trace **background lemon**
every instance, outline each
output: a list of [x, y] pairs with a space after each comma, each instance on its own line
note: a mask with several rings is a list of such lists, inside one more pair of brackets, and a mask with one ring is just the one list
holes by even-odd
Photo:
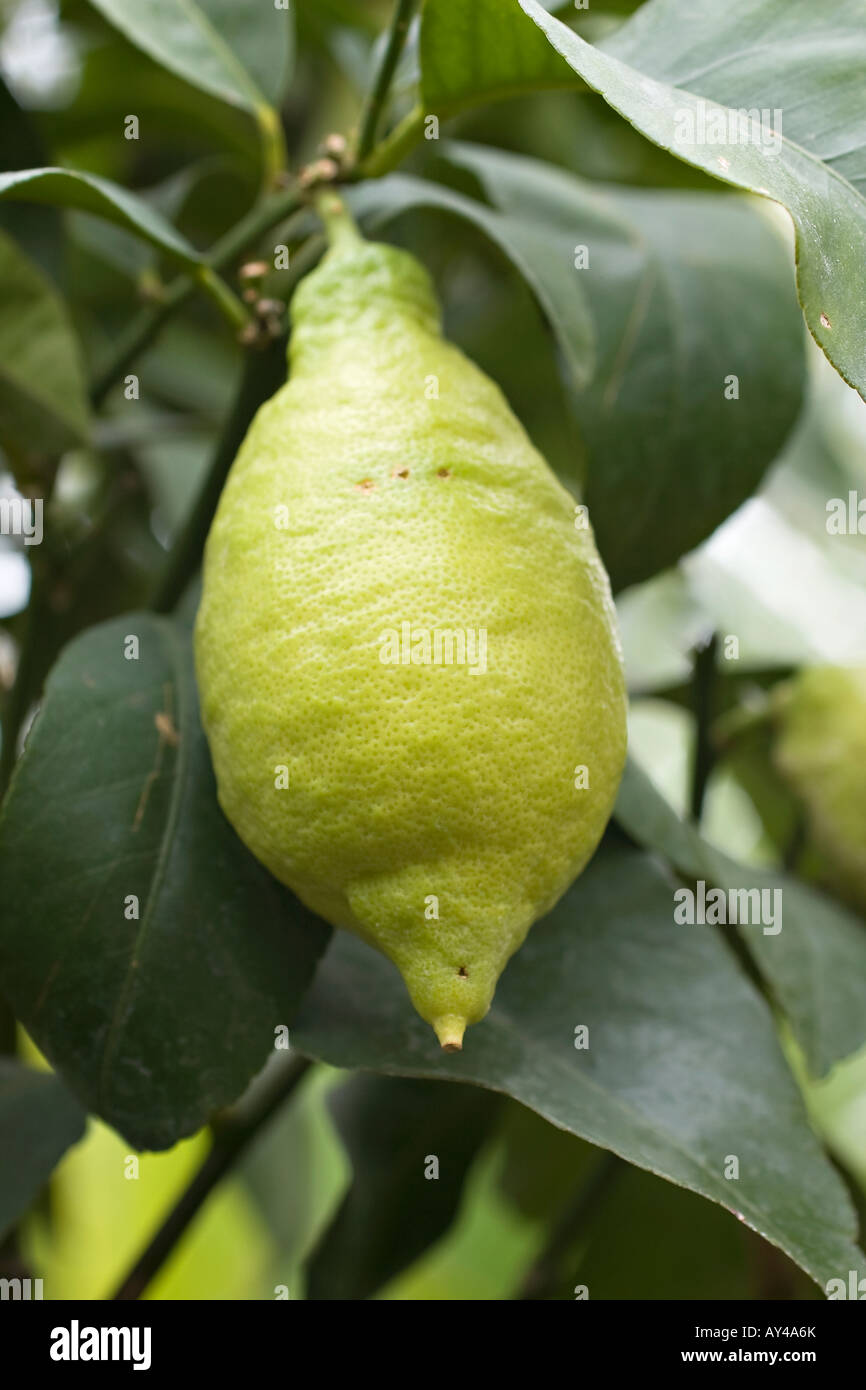
[[830, 883], [862, 911], [866, 911], [866, 695], [866, 669], [825, 666], [806, 669], [777, 692], [775, 702], [779, 730], [772, 754], [777, 768], [805, 808], [810, 839], [823, 860]]

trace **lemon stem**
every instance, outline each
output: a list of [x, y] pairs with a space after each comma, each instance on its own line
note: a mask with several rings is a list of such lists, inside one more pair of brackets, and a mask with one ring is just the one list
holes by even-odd
[[279, 180], [286, 170], [288, 161], [284, 134], [279, 112], [269, 104], [257, 106], [255, 114], [261, 139], [262, 147], [264, 182], [266, 192], [272, 191], [278, 186]]
[[330, 247], [336, 252], [348, 251], [358, 246], [364, 240], [349, 210], [341, 197], [330, 187], [317, 194], [314, 201], [316, 210], [324, 225]]

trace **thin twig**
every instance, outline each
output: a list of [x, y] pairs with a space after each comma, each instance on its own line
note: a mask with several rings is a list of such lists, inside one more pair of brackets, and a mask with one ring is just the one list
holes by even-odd
[[381, 177], [393, 170], [421, 139], [424, 129], [425, 114], [421, 105], [416, 105], [372, 151], [366, 158], [351, 171], [349, 177], [355, 180]]
[[252, 322], [251, 316], [242, 302], [225, 281], [208, 265], [201, 265], [196, 272], [195, 279], [197, 283], [211, 299], [230, 326], [240, 332], [247, 328]]
[[530, 1269], [513, 1297], [517, 1300], [547, 1300], [555, 1295], [560, 1283], [562, 1261], [578, 1238], [601, 1200], [624, 1167], [623, 1160], [613, 1153], [604, 1152], [587, 1182], [581, 1187], [573, 1201], [555, 1226], [548, 1242]]
[[[197, 498], [182, 530], [172, 547], [151, 601], [151, 609], [158, 613], [168, 613], [174, 608], [198, 569], [209, 529], [226, 477], [249, 426], [259, 406], [283, 384], [286, 374], [286, 338], [283, 336], [270, 342], [263, 350], [252, 345], [245, 352], [241, 380], [231, 412], [217, 444], [214, 456]], [[299, 279], [321, 254], [322, 237], [312, 236], [295, 256], [292, 263], [292, 283]]]
[[168, 1258], [215, 1188], [236, 1163], [239, 1157], [296, 1089], [312, 1065], [306, 1058], [291, 1055], [283, 1065], [275, 1068], [272, 1077], [265, 1076], [246, 1107], [239, 1106], [215, 1126], [213, 1143], [210, 1152], [191, 1182], [115, 1293], [113, 1301], [132, 1301], [138, 1299]]
[[[181, 275], [169, 285], [161, 302], [143, 309], [114, 346], [110, 359], [98, 373], [91, 389], [91, 401], [94, 406], [101, 404], [108, 392], [123, 376], [128, 366], [155, 338], [167, 319], [193, 295], [198, 287], [195, 278]], [[225, 269], [269, 230], [287, 218], [301, 206], [301, 197], [295, 186], [260, 202], [213, 247], [207, 258], [207, 265], [214, 272]]]
[[35, 556], [31, 554], [31, 593], [26, 613], [18, 663], [13, 684], [6, 694], [2, 709], [2, 742], [0, 746], [0, 802], [5, 794], [17, 759], [19, 737], [29, 709], [36, 697], [41, 676], [38, 648], [45, 608], [45, 591], [48, 583], [44, 562], [40, 563]]
[[413, 16], [418, 7], [419, 0], [396, 0], [384, 53], [374, 82], [362, 111], [356, 154], [358, 162], [365, 160], [373, 148], [389, 95], [394, 74], [405, 43]]
[[[21, 1268], [19, 1237], [17, 1225], [13, 1225], [0, 1240], [0, 1277], [9, 1278], [17, 1276], [26, 1277], [29, 1272]], [[17, 1025], [15, 1016], [5, 999], [0, 994], [0, 1057], [15, 1058], [17, 1051]]]
[[280, 112], [269, 103], [256, 108], [256, 118], [262, 143], [265, 188], [270, 189], [276, 187], [286, 171], [288, 160], [284, 131]]
[[693, 706], [695, 717], [695, 739], [692, 770], [691, 801], [690, 808], [692, 817], [696, 823], [700, 822], [706, 788], [715, 761], [711, 733], [711, 729], [715, 708], [716, 659], [718, 640], [715, 632], [708, 640], [696, 649], [693, 674]]
[[285, 337], [272, 341], [263, 351], [250, 348], [245, 352], [241, 380], [231, 412], [222, 432], [206, 477], [181, 533], [170, 551], [151, 603], [151, 608], [158, 613], [169, 613], [180, 599], [199, 566], [206, 538], [227, 475], [257, 409], [285, 380]]

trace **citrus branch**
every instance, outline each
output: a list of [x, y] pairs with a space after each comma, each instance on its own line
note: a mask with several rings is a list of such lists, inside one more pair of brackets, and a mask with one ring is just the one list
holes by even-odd
[[228, 323], [240, 333], [253, 322], [249, 314], [240, 300], [221, 277], [208, 265], [202, 265], [196, 272], [195, 279], [199, 286], [206, 292]]
[[294, 1092], [313, 1064], [301, 1056], [290, 1056], [283, 1064], [276, 1067], [270, 1077], [266, 1074], [252, 1091], [247, 1102], [242, 1101], [213, 1124], [213, 1144], [202, 1166], [115, 1293], [114, 1301], [132, 1301], [138, 1299], [158, 1272], [215, 1188], [269, 1121]]
[[548, 1242], [531, 1267], [513, 1298], [519, 1300], [540, 1301], [555, 1298], [560, 1281], [563, 1260], [582, 1232], [601, 1201], [625, 1166], [624, 1161], [612, 1152], [604, 1152], [590, 1176], [555, 1226]]
[[262, 142], [265, 182], [265, 188], [270, 190], [276, 187], [287, 168], [288, 158], [283, 128], [279, 113], [274, 107], [268, 104], [256, 107], [256, 118]]
[[354, 178], [379, 178], [390, 172], [401, 163], [403, 159], [419, 141], [423, 133], [425, 114], [423, 108], [417, 104], [354, 170]]
[[397, 0], [392, 18], [385, 50], [373, 85], [362, 111], [356, 154], [359, 163], [366, 159], [372, 150], [390, 92], [394, 74], [407, 37], [410, 25], [420, 0]]
[[[209, 529], [227, 475], [256, 411], [284, 382], [286, 373], [285, 356], [286, 338], [282, 336], [267, 343], [263, 349], [251, 344], [245, 351], [241, 380], [231, 411], [222, 431], [211, 463], [192, 509], [168, 556], [151, 602], [152, 610], [161, 614], [172, 611], [199, 567]], [[308, 240], [293, 259], [292, 284], [318, 259], [321, 252], [321, 237], [315, 236]]]
[[712, 719], [715, 712], [715, 686], [718, 639], [716, 634], [712, 634], [707, 641], [697, 647], [694, 658], [693, 685], [693, 706], [695, 717], [695, 742], [693, 754], [690, 805], [691, 815], [695, 822], [700, 823], [706, 789], [714, 762], [714, 752], [711, 734]]
[[[153, 341], [168, 318], [191, 297], [200, 286], [210, 290], [210, 286], [189, 276], [180, 276], [170, 284], [161, 302], [141, 311], [115, 345], [110, 358], [96, 377], [91, 389], [91, 399], [94, 406], [99, 405], [113, 386], [121, 379], [131, 362]], [[206, 268], [214, 273], [224, 269], [252, 246], [267, 232], [301, 207], [301, 197], [297, 187], [293, 186], [262, 200], [213, 247], [207, 258]]]

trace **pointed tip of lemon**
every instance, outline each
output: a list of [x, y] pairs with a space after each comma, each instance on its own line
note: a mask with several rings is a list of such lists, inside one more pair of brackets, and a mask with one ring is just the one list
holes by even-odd
[[462, 1050], [462, 1041], [467, 1023], [467, 1019], [454, 1015], [447, 1015], [433, 1021], [433, 1028], [444, 1052], [456, 1052]]

